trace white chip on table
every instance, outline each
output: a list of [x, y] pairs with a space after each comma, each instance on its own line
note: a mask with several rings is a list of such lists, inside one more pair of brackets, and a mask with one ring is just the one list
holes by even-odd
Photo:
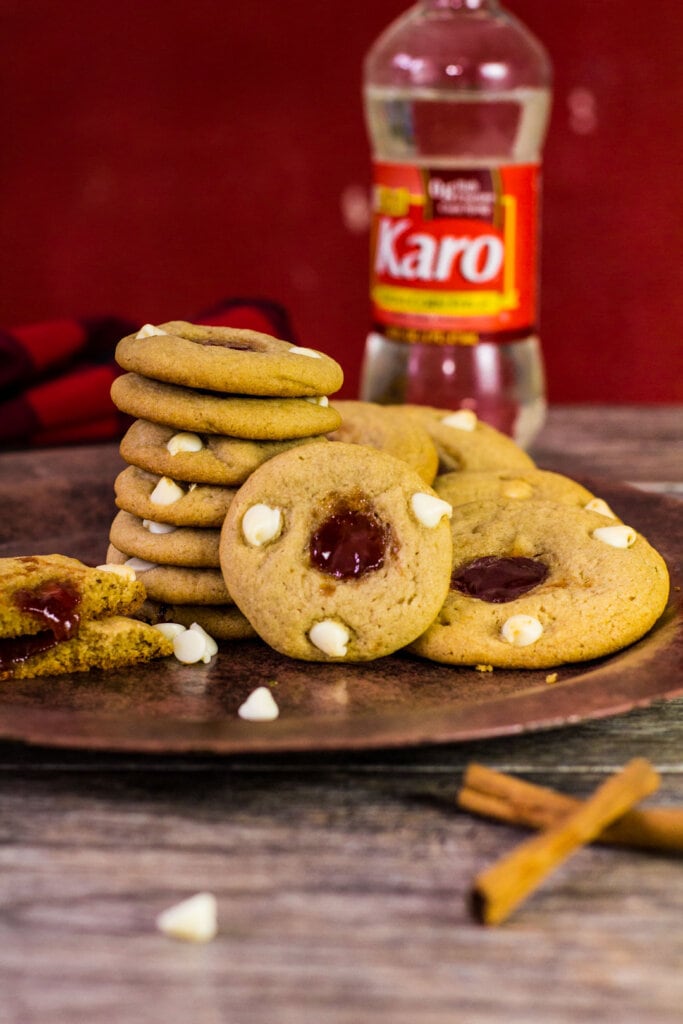
[[200, 892], [170, 907], [158, 915], [156, 922], [157, 928], [168, 936], [185, 941], [200, 943], [211, 941], [217, 933], [217, 904], [214, 894], [207, 892]]

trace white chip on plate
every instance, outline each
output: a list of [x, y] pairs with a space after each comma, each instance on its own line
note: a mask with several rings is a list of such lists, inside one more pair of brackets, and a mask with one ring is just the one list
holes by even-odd
[[270, 691], [266, 686], [260, 686], [254, 690], [238, 709], [238, 714], [242, 719], [250, 721], [274, 721], [279, 715], [279, 708]]

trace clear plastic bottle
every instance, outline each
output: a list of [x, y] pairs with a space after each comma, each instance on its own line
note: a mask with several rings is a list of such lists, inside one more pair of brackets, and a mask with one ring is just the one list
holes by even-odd
[[371, 265], [372, 329], [367, 339], [361, 379], [361, 398], [382, 403], [412, 403], [472, 409], [482, 418], [527, 447], [545, 420], [545, 383], [541, 350], [536, 328], [538, 209], [541, 155], [551, 103], [551, 64], [537, 39], [495, 0], [421, 0], [383, 32], [367, 54], [364, 69], [364, 101], [375, 172]]

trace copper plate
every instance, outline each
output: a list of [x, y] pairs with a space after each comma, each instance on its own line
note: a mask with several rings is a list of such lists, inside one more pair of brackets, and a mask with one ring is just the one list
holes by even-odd
[[[606, 659], [558, 668], [558, 681], [547, 683], [548, 671], [480, 671], [442, 666], [400, 654], [364, 665], [302, 663], [282, 657], [256, 641], [225, 645], [210, 666], [184, 666], [172, 659], [131, 671], [0, 683], [0, 738], [70, 748], [161, 753], [197, 752], [230, 753], [367, 749], [463, 741], [551, 728], [621, 713], [663, 698], [683, 695], [683, 612], [681, 558], [683, 547], [683, 506], [678, 502], [619, 485], [592, 481], [591, 488], [605, 498], [623, 519], [642, 531], [666, 558], [672, 577], [671, 603], [660, 621], [646, 637], [628, 649]], [[94, 563], [102, 560], [103, 534], [90, 525], [84, 532], [43, 538], [24, 554], [58, 550]], [[237, 708], [253, 688], [261, 684], [271, 685], [281, 717], [273, 723], [246, 723], [237, 716]], [[3, 543], [1, 554], [19, 553]]]

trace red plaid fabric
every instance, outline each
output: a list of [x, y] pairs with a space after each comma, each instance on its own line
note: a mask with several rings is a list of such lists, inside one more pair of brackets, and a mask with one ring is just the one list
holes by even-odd
[[[117, 411], [110, 398], [111, 383], [120, 371], [113, 357], [119, 338], [138, 329], [141, 324], [113, 317], [76, 320], [63, 319], [0, 330], [0, 448], [42, 447], [119, 439], [131, 421]], [[257, 330], [291, 341], [295, 340], [286, 311], [278, 304], [266, 299], [235, 299], [226, 300], [187, 319], [200, 323]], [[182, 318], [173, 313], [163, 319]]]

